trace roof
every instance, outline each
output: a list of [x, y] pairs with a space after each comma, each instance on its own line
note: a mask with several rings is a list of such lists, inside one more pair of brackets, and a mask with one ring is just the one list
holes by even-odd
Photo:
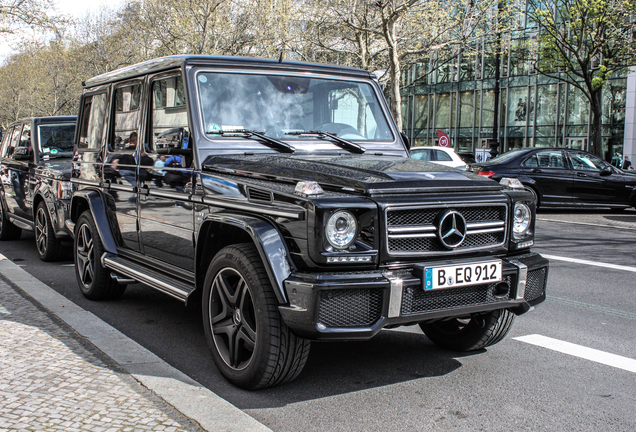
[[154, 73], [176, 68], [186, 65], [227, 67], [271, 69], [291, 72], [296, 71], [317, 72], [355, 76], [367, 78], [376, 77], [371, 72], [360, 69], [329, 65], [256, 58], [221, 56], [187, 55], [180, 55], [157, 58], [129, 66], [94, 77], [82, 84], [85, 88], [140, 76], [150, 73]]
[[9, 126], [13, 125], [17, 123], [33, 122], [40, 123], [57, 123], [76, 122], [77, 118], [76, 116], [47, 116], [45, 117], [28, 117], [22, 118], [12, 122]]

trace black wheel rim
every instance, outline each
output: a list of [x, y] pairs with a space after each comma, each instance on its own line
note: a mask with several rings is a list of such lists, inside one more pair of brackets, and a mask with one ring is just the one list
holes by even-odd
[[244, 278], [234, 268], [225, 268], [218, 272], [212, 284], [209, 301], [210, 325], [215, 346], [218, 353], [227, 366], [238, 371], [245, 369], [252, 360], [256, 344], [257, 332], [255, 310], [251, 293], [248, 285]]
[[44, 208], [40, 207], [37, 211], [35, 223], [35, 235], [37, 248], [40, 255], [43, 256], [46, 254], [48, 242], [48, 234], [47, 217]]
[[79, 227], [76, 237], [76, 268], [80, 279], [85, 288], [90, 288], [94, 279], [94, 252], [92, 235], [89, 227], [85, 223]]

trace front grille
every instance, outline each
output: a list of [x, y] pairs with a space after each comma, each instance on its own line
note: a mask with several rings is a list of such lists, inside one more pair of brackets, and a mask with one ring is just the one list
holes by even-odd
[[510, 300], [511, 290], [510, 288], [514, 281], [511, 276], [505, 276], [502, 281], [508, 285], [508, 292], [503, 295], [495, 296], [495, 287], [499, 282], [490, 284], [478, 285], [455, 288], [450, 288], [431, 290], [425, 290], [420, 287], [407, 287], [403, 294], [401, 311], [402, 315], [408, 315], [441, 310], [451, 310], [464, 307], [492, 304]]
[[528, 272], [524, 297], [525, 301], [531, 301], [536, 299], [540, 297], [544, 294], [546, 284], [547, 268], [544, 267], [539, 269]]
[[382, 299], [383, 293], [382, 289], [344, 289], [340, 290], [333, 290], [323, 291], [320, 293], [319, 308], [319, 323], [327, 327], [367, 327], [377, 322], [381, 315], [382, 307]]
[[[414, 209], [390, 209], [386, 210], [387, 234], [387, 252], [393, 256], [405, 255], [414, 256], [432, 254], [451, 254], [501, 246], [505, 243], [506, 238], [507, 204], [477, 205], [465, 205], [459, 204], [434, 207], [426, 207]], [[437, 234], [438, 226], [438, 221], [441, 215], [448, 210], [454, 210], [460, 213], [466, 222], [467, 230], [465, 239], [458, 247], [451, 249], [446, 248], [440, 241]]]

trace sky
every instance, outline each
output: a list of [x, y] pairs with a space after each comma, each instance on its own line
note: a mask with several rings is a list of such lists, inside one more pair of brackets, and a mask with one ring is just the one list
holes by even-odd
[[[114, 8], [121, 6], [127, 0], [99, 0], [95, 1], [87, 0], [54, 0], [52, 2], [60, 13], [68, 15], [74, 18], [82, 18], [88, 13], [93, 12], [103, 7]], [[19, 38], [28, 37], [29, 33], [26, 31], [18, 32], [13, 35], [3, 35], [0, 41], [0, 65], [9, 56], [13, 53], [15, 44], [21, 40]]]

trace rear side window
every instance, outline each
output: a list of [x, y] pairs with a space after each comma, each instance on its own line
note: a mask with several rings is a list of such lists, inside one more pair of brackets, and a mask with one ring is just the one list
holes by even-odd
[[545, 151], [543, 152], [538, 152], [524, 161], [523, 166], [527, 167], [550, 168], [565, 168], [564, 160], [562, 152], [558, 151]]
[[11, 138], [10, 145], [9, 150], [8, 148], [7, 156], [12, 156], [14, 152], [16, 147], [18, 146], [21, 134], [22, 126], [23, 125], [17, 125], [13, 131]]
[[452, 161], [452, 160], [451, 156], [447, 153], [441, 150], [436, 150], [436, 160], [439, 161]]
[[1, 157], [2, 156], [6, 156], [7, 155], [7, 151], [9, 147], [9, 143], [10, 143], [13, 131], [13, 127], [9, 127], [5, 132], [2, 142], [2, 148], [0, 152]]
[[138, 141], [138, 132], [140, 123], [141, 103], [141, 84], [136, 83], [134, 84], [125, 84], [115, 89], [114, 101], [115, 107], [112, 120], [111, 118], [112, 135], [109, 141], [109, 152], [120, 153], [128, 153], [132, 154], [136, 149]]
[[84, 96], [81, 115], [80, 134], [78, 144], [78, 151], [98, 151], [101, 149], [104, 133], [104, 128], [106, 115], [107, 101], [106, 93], [101, 93], [97, 94]]

